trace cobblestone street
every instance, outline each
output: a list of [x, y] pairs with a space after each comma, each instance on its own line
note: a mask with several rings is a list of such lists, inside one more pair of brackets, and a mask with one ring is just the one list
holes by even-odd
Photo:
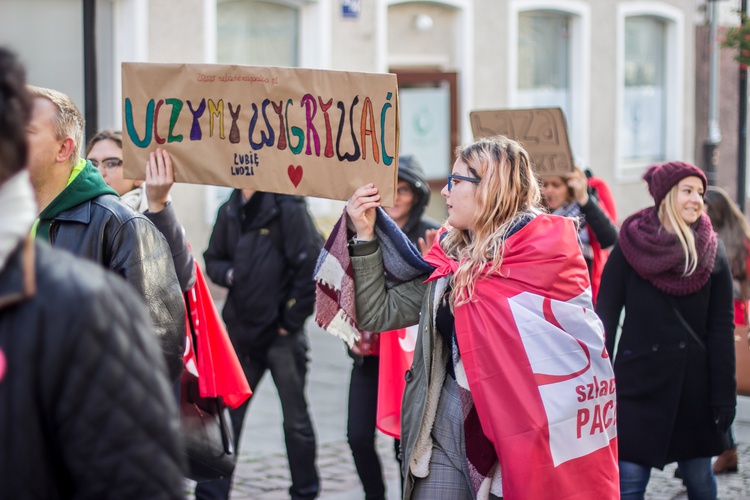
[[[346, 439], [346, 404], [351, 360], [346, 354], [343, 343], [320, 329], [310, 320], [308, 326], [311, 349], [311, 368], [308, 379], [308, 396], [318, 440], [318, 463], [321, 479], [321, 500], [356, 500], [364, 497]], [[232, 496], [232, 500], [287, 500], [290, 480], [284, 445], [278, 397], [270, 377], [265, 377], [259, 386], [246, 418]], [[734, 428], [740, 454], [740, 469], [738, 473], [718, 475], [719, 498], [723, 500], [750, 500], [750, 398], [740, 397], [738, 404], [738, 414]], [[676, 464], [671, 464], [663, 471], [653, 470], [645, 499], [654, 500], [687, 500], [687, 495], [681, 481], [673, 477]], [[400, 486], [392, 439], [378, 432], [377, 442], [387, 481], [387, 500], [398, 500]], [[187, 487], [192, 493], [192, 484]]]

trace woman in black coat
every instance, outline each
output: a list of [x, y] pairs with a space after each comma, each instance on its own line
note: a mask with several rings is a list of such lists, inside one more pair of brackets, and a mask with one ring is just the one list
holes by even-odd
[[[604, 268], [596, 310], [604, 324], [607, 348], [613, 359], [617, 388], [619, 457], [621, 494], [623, 499], [643, 499], [652, 467], [663, 468], [666, 463], [678, 462], [690, 499], [716, 499], [716, 481], [711, 468], [711, 457], [720, 454], [727, 446], [725, 434], [734, 417], [736, 403], [734, 373], [732, 283], [726, 253], [703, 210], [706, 178], [701, 170], [690, 164], [674, 162], [650, 167], [644, 176], [656, 204], [631, 216], [621, 225], [618, 242]], [[625, 314], [619, 339], [617, 328], [623, 306]]]

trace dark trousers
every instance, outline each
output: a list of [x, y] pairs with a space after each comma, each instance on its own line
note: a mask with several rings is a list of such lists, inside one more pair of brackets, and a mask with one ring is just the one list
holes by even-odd
[[[378, 390], [379, 360], [377, 356], [356, 357], [352, 369], [349, 390], [347, 433], [348, 441], [359, 477], [362, 483], [366, 500], [381, 500], [385, 498], [385, 488], [381, 464], [375, 445], [376, 417]], [[395, 452], [398, 459], [399, 441], [395, 439]]]
[[[279, 395], [282, 409], [285, 440], [292, 482], [289, 492], [292, 499], [314, 499], [319, 493], [319, 478], [316, 466], [316, 439], [309, 413], [305, 393], [308, 356], [307, 358], [308, 345], [304, 331], [296, 334], [279, 335], [262, 356], [237, 353], [252, 391], [257, 391], [258, 384], [267, 370], [269, 370]], [[198, 500], [228, 499], [231, 486], [232, 476], [218, 480], [202, 482], [197, 485], [195, 493]], [[235, 444], [238, 451], [242, 425], [251, 398], [238, 408], [230, 412], [235, 435]]]

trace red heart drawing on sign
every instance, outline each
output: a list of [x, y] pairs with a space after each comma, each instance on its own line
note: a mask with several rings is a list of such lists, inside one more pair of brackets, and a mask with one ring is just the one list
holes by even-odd
[[301, 166], [289, 165], [288, 170], [288, 175], [292, 183], [294, 184], [295, 188], [299, 185], [302, 179], [303, 174], [303, 170]]

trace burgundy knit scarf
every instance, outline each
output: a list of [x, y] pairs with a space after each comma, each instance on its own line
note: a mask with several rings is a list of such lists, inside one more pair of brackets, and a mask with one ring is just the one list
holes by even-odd
[[717, 236], [707, 215], [703, 214], [691, 227], [694, 233], [698, 259], [697, 269], [690, 276], [683, 276], [685, 261], [685, 256], [676, 235], [666, 231], [659, 219], [656, 207], [649, 207], [633, 214], [625, 220], [621, 227], [619, 235], [619, 244], [628, 263], [634, 268], [638, 275], [652, 283], [658, 289], [672, 296], [684, 296], [697, 292], [707, 283], [713, 268], [718, 244]]

